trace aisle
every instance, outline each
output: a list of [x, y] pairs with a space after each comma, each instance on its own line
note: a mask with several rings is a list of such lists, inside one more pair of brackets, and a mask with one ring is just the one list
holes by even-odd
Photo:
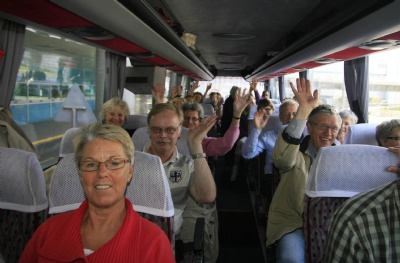
[[231, 183], [229, 179], [231, 168], [225, 166], [223, 160], [219, 160], [215, 176], [215, 180], [217, 185], [217, 205], [219, 216], [219, 238], [220, 250], [218, 263], [244, 262], [261, 263], [265, 262], [261, 246], [257, 225], [255, 219], [248, 187], [243, 164], [236, 181]]

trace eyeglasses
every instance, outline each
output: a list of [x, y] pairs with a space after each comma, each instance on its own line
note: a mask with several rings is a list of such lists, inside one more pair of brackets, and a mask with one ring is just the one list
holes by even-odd
[[180, 125], [176, 128], [170, 127], [163, 129], [159, 127], [150, 127], [151, 132], [154, 133], [159, 133], [164, 132], [168, 134], [173, 134], [177, 131], [180, 126]]
[[79, 166], [80, 170], [89, 172], [96, 171], [98, 170], [101, 163], [104, 163], [107, 169], [110, 170], [116, 170], [121, 168], [124, 167], [125, 163], [131, 162], [129, 161], [131, 160], [117, 159], [112, 159], [104, 162], [88, 161], [81, 161]]
[[186, 121], [190, 121], [191, 120], [193, 122], [199, 121], [201, 119], [194, 117], [184, 117], [185, 122]]
[[386, 139], [398, 141], [400, 141], [400, 137], [386, 137]]
[[330, 127], [325, 125], [319, 124], [309, 121], [311, 124], [315, 126], [320, 130], [325, 132], [329, 130], [327, 129], [332, 129], [330, 130], [334, 133], [338, 133], [340, 129], [339, 127]]

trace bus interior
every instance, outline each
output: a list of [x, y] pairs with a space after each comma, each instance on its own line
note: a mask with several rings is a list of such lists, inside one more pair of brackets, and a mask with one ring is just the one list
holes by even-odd
[[[199, 90], [203, 94], [208, 84], [227, 98], [233, 85], [248, 89], [252, 80], [258, 80], [258, 91], [269, 90], [272, 99], [279, 101], [293, 96], [289, 83], [299, 78], [310, 79], [314, 88], [319, 90], [322, 101], [341, 109], [349, 108], [357, 113], [360, 123], [379, 123], [385, 120], [400, 118], [400, 0], [300, 0], [201, 1], [157, 0], [67, 0], [6, 0], [0, 2], [0, 71], [7, 63], [14, 71], [10, 79], [0, 75], [2, 106], [11, 108], [15, 121], [30, 139], [38, 154], [41, 166], [45, 170], [57, 164], [62, 137], [68, 129], [100, 121], [99, 114], [104, 102], [113, 97], [125, 98], [132, 114], [147, 115], [154, 104], [152, 89], [158, 82], [166, 86], [166, 97], [170, 97], [172, 88], [182, 84], [185, 95], [197, 80], [200, 84]], [[230, 167], [225, 166], [219, 157], [214, 173], [218, 194], [220, 254], [218, 262], [269, 262], [265, 244], [265, 210], [260, 214], [254, 187], [254, 175], [262, 170], [260, 159], [248, 161], [242, 160], [241, 177], [234, 183], [229, 182]], [[354, 86], [351, 94], [347, 76], [346, 66], [352, 65]], [[365, 83], [360, 83], [363, 73], [367, 75]], [[357, 69], [356, 63], [361, 63], [365, 69]]]

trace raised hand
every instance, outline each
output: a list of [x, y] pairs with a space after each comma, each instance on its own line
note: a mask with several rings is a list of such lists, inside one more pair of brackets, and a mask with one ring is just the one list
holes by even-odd
[[250, 83], [250, 90], [254, 90], [255, 92], [257, 90], [257, 86], [258, 82], [256, 79], [253, 79]]
[[161, 84], [159, 83], [155, 85], [152, 90], [152, 94], [156, 102], [156, 104], [163, 103], [164, 101], [165, 88], [164, 84]]
[[254, 118], [254, 127], [259, 130], [263, 129], [267, 123], [269, 119], [269, 115], [267, 115], [261, 110], [259, 110], [255, 113]]
[[240, 116], [245, 109], [250, 105], [254, 104], [254, 98], [250, 95], [252, 94], [248, 93], [246, 95], [246, 89], [244, 89], [242, 93], [239, 90], [238, 92], [234, 99], [233, 108], [233, 113], [235, 117], [240, 117]]
[[303, 119], [303, 120], [308, 118], [309, 113], [317, 106], [318, 106], [319, 101], [319, 97], [318, 90], [314, 90], [312, 94], [311, 82], [303, 78], [301, 79], [296, 79], [296, 88], [292, 82], [290, 82], [290, 84], [291, 88], [295, 96], [295, 99], [299, 102], [299, 106], [298, 110], [296, 114], [296, 118], [300, 120]]
[[216, 122], [218, 117], [215, 114], [210, 116], [203, 119], [203, 120], [196, 129], [190, 130], [188, 132], [188, 136], [187, 134], [189, 147], [191, 147], [191, 144], [201, 144], [204, 138], [207, 134], [209, 130], [213, 127]]

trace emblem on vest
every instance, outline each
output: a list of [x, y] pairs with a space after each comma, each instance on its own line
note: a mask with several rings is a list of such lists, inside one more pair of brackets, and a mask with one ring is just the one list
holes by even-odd
[[182, 171], [170, 171], [169, 180], [173, 183], [178, 183], [182, 178]]

